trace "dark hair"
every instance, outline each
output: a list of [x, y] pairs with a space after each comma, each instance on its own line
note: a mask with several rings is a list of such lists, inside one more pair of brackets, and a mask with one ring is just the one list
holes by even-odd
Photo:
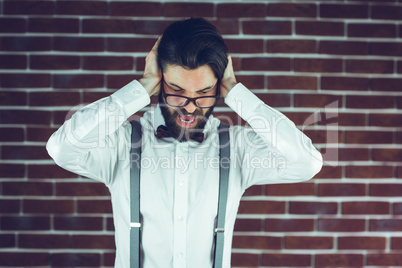
[[227, 57], [228, 49], [223, 40], [216, 27], [211, 24], [202, 18], [192, 18], [175, 22], [168, 26], [162, 36], [158, 49], [158, 64], [162, 71], [165, 69], [167, 64], [178, 65], [192, 70], [204, 65], [208, 65], [212, 70], [218, 79], [222, 79], [226, 67], [228, 62]]

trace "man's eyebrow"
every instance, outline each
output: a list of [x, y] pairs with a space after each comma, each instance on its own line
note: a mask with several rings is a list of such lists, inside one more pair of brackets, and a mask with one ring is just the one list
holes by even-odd
[[[211, 85], [213, 86], [209, 86], [203, 89], [198, 90], [195, 92], [200, 92], [211, 89], [216, 85]], [[168, 83], [168, 85], [176, 87], [180, 89], [181, 90], [182, 90], [186, 91], [187, 90], [173, 83]]]

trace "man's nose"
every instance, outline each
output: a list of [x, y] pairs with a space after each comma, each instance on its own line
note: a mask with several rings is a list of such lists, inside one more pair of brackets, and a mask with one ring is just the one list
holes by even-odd
[[184, 107], [189, 114], [194, 113], [194, 112], [197, 108], [197, 107], [194, 102], [195, 101], [189, 101], [189, 103]]

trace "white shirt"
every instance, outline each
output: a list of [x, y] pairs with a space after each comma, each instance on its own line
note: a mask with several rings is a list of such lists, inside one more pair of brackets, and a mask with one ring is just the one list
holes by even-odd
[[[172, 138], [157, 139], [154, 134], [158, 126], [165, 123], [158, 105], [147, 111], [141, 119], [143, 129], [142, 160], [140, 164], [133, 156], [131, 163], [141, 165], [141, 207], [143, 268], [158, 267], [198, 267], [203, 268], [212, 267], [214, 228], [217, 212], [219, 172], [218, 141], [217, 128], [221, 121], [211, 116], [204, 129], [205, 139], [202, 143], [191, 141], [179, 143]], [[54, 133], [47, 143], [47, 150], [57, 164], [68, 170], [104, 183], [110, 189], [115, 229], [116, 251], [115, 268], [129, 268], [129, 244], [130, 198], [129, 191], [131, 126], [126, 120], [131, 116], [138, 117], [134, 114], [151, 102], [146, 91], [138, 81], [133, 81], [110, 96], [102, 99], [79, 110]], [[290, 183], [308, 180], [318, 173], [322, 165], [322, 156], [313, 146], [310, 139], [295, 127], [294, 123], [279, 112], [265, 104], [239, 82], [226, 96], [225, 103], [246, 121], [251, 127], [230, 126], [231, 156], [227, 210], [226, 216], [223, 267], [230, 268], [231, 247], [234, 224], [241, 196], [248, 187], [257, 184]]]

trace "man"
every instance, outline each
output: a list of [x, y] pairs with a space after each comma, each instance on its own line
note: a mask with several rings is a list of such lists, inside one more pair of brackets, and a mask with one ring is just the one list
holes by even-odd
[[[240, 198], [246, 189], [254, 184], [290, 183], [308, 180], [320, 170], [322, 165], [322, 156], [312, 145], [310, 139], [300, 132], [290, 120], [274, 109], [266, 105], [244, 86], [236, 81], [231, 60], [224, 42], [214, 26], [202, 19], [189, 19], [171, 24], [147, 56], [143, 78], [130, 83], [110, 96], [100, 100], [78, 111], [48, 140], [47, 150], [57, 164], [68, 170], [105, 183], [111, 193], [117, 250], [115, 267], [129, 267], [130, 251], [129, 241], [130, 203], [129, 187], [130, 183], [130, 166], [138, 163], [141, 167], [141, 247], [143, 267], [213, 267], [214, 230], [217, 212], [219, 177], [219, 167], [217, 163], [219, 148], [217, 131], [220, 121], [211, 115], [218, 98], [224, 98], [224, 102], [248, 123], [251, 127], [231, 126], [229, 131], [231, 148], [228, 194], [224, 240], [223, 267], [230, 267], [230, 257], [233, 229]], [[124, 121], [149, 104], [151, 95], [159, 95], [159, 105], [148, 110], [141, 119], [143, 134], [141, 163], [130, 155], [131, 125]], [[159, 135], [158, 127], [165, 129], [164, 134]]]

